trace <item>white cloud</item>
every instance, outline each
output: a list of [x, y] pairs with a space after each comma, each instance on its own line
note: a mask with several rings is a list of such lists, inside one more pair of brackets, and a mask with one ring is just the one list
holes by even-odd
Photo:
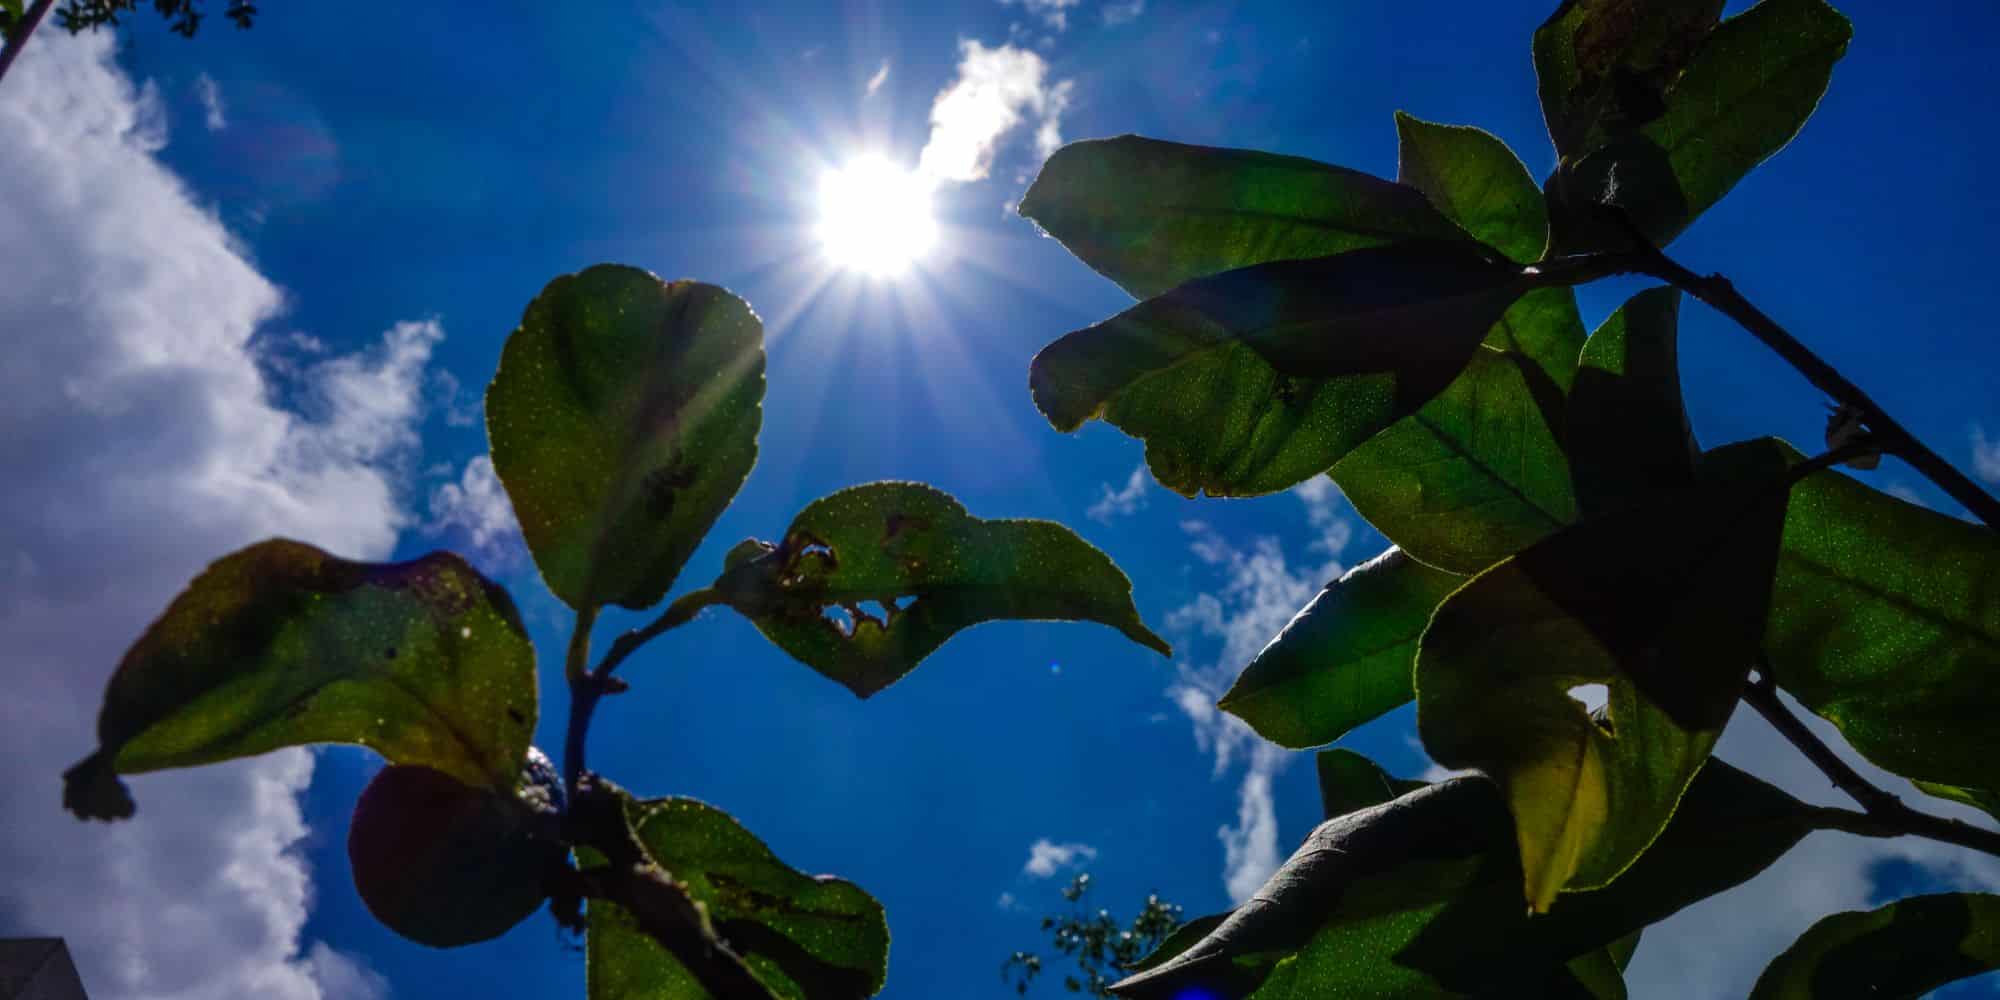
[[424, 526], [425, 535], [458, 537], [475, 553], [485, 556], [488, 565], [509, 561], [517, 550], [519, 531], [510, 502], [488, 455], [480, 455], [468, 461], [458, 481], [438, 485], [429, 498], [430, 519]]
[[1037, 878], [1047, 878], [1066, 868], [1088, 864], [1097, 857], [1098, 851], [1090, 845], [1078, 842], [1057, 843], [1041, 837], [1031, 845], [1029, 858], [1023, 869], [1023, 874]]
[[2000, 484], [2000, 441], [1988, 440], [1983, 426], [1975, 426], [1972, 431], [1972, 455], [1975, 474], [1989, 483]]
[[872, 96], [886, 83], [891, 71], [891, 64], [889, 60], [884, 59], [877, 70], [867, 81], [865, 87], [865, 96]]
[[[1352, 539], [1353, 522], [1342, 514], [1345, 499], [1332, 479], [1323, 475], [1302, 483], [1290, 490], [1306, 507], [1308, 522], [1317, 536], [1309, 546], [1310, 551], [1318, 552], [1336, 558]], [[1324, 574], [1329, 580], [1338, 575], [1337, 570]]]
[[1117, 26], [1130, 23], [1138, 18], [1145, 11], [1145, 0], [1128, 0], [1128, 2], [1108, 2], [1103, 5], [1101, 12], [1104, 23], [1108, 26]]
[[204, 110], [204, 124], [209, 131], [219, 131], [227, 127], [226, 110], [218, 83], [205, 72], [198, 75], [194, 82], [194, 91]]
[[1060, 33], [1068, 28], [1068, 11], [1078, 6], [1082, 0], [999, 0], [1003, 6], [1020, 5], [1028, 14], [1039, 18], [1052, 31]]
[[1317, 539], [1312, 546], [1329, 558], [1326, 562], [1294, 570], [1276, 538], [1258, 537], [1246, 547], [1232, 542], [1202, 522], [1184, 522], [1192, 553], [1224, 575], [1218, 590], [1201, 594], [1167, 615], [1166, 628], [1186, 638], [1207, 638], [1220, 643], [1216, 657], [1206, 665], [1177, 662], [1178, 679], [1166, 693], [1192, 724], [1198, 747], [1214, 755], [1214, 776], [1222, 777], [1239, 757], [1247, 760], [1239, 790], [1236, 823], [1217, 830], [1224, 852], [1223, 882], [1233, 901], [1240, 902], [1259, 888], [1283, 860], [1270, 782], [1293, 756], [1258, 736], [1243, 721], [1214, 707], [1239, 672], [1325, 583], [1340, 572], [1339, 549], [1349, 531], [1337, 511], [1338, 492], [1309, 486], [1298, 491]]
[[974, 40], [963, 40], [957, 78], [935, 98], [931, 113], [932, 132], [920, 158], [920, 171], [939, 180], [970, 182], [986, 177], [1002, 141], [1010, 132], [1031, 118], [1035, 121], [1034, 137], [1038, 153], [1045, 157], [1061, 144], [1060, 119], [1070, 103], [1074, 81], [1050, 81], [1048, 64], [1039, 54], [1010, 44], [989, 48]]
[[[0, 785], [0, 933], [65, 936], [90, 994], [98, 1000], [264, 997], [285, 1000], [381, 996], [381, 979], [349, 957], [301, 937], [312, 898], [311, 876], [299, 852], [308, 834], [298, 797], [311, 779], [314, 757], [303, 750], [132, 780], [140, 815], [125, 824], [80, 824], [58, 808], [59, 772], [91, 749], [102, 686], [126, 645], [202, 565], [233, 549], [270, 535], [294, 536], [355, 558], [387, 557], [407, 516], [392, 484], [413, 445], [423, 368], [440, 333], [433, 323], [398, 324], [376, 347], [353, 357], [319, 357], [281, 373], [262, 366], [254, 334], [279, 311], [282, 294], [251, 266], [228, 233], [152, 155], [165, 140], [155, 99], [115, 69], [112, 36], [53, 34], [23, 52], [0, 106], [0, 252], [9, 272], [0, 286], [0, 328], [10, 332], [0, 368], [0, 462], [10, 473], [0, 492], [0, 647], [8, 650], [9, 696], [0, 700], [0, 752], [12, 778]], [[307, 413], [279, 408], [277, 377]]]
[[1123, 487], [1115, 489], [1108, 483], [1101, 484], [1102, 496], [1087, 509], [1086, 516], [1091, 519], [1106, 523], [1120, 516], [1128, 516], [1143, 508], [1146, 504], [1147, 482], [1146, 467], [1142, 464], [1131, 473]]

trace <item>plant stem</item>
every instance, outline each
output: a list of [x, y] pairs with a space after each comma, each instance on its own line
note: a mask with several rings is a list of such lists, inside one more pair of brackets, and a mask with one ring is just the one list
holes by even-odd
[[54, 0], [36, 0], [23, 15], [21, 20], [6, 42], [4, 49], [0, 49], [0, 80], [3, 80], [29, 38], [53, 6]]
[[570, 710], [566, 732], [563, 763], [565, 792], [571, 802], [578, 796], [579, 780], [585, 769], [587, 732], [597, 704], [603, 694], [603, 687], [588, 669], [590, 634], [599, 610], [595, 607], [586, 607], [578, 612], [566, 655], [565, 672], [570, 694]]
[[1901, 458], [1989, 526], [2000, 530], [2000, 502], [1917, 438], [1858, 387], [1744, 297], [1729, 280], [1719, 275], [1701, 277], [1643, 242], [1642, 249], [1631, 255], [1628, 269], [1667, 281], [1737, 322], [1824, 393], [1858, 413], [1878, 447]]
[[632, 630], [618, 636], [594, 673], [601, 679], [608, 679], [619, 664], [646, 642], [671, 629], [689, 623], [702, 610], [722, 601], [722, 596], [711, 588], [705, 588], [684, 595], [670, 604], [657, 620], [641, 628]]
[[2000, 856], [2000, 832], [1915, 810], [1884, 789], [1876, 787], [1843, 760], [1784, 705], [1768, 672], [1763, 669], [1746, 687], [1744, 699], [1830, 779], [1833, 784], [1863, 807], [1864, 813], [1837, 809], [1823, 810], [1824, 826], [1864, 836], [1883, 837], [1915, 835]]

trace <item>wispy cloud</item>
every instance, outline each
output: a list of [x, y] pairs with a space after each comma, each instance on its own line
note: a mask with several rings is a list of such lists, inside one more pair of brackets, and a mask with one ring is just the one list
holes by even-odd
[[429, 500], [429, 520], [422, 526], [426, 535], [453, 537], [480, 556], [488, 567], [495, 568], [509, 564], [519, 550], [520, 535], [510, 501], [498, 479], [490, 455], [479, 455], [468, 461], [458, 481], [442, 483], [432, 491]]
[[2000, 484], [2000, 441], [1988, 439], [1984, 427], [1975, 425], [1972, 431], [1972, 456], [1975, 475], [1989, 483]]
[[1036, 878], [1049, 878], [1064, 869], [1083, 865], [1093, 861], [1098, 855], [1097, 849], [1090, 845], [1078, 842], [1058, 843], [1042, 837], [1031, 845], [1028, 859], [1023, 868], [1023, 874]]
[[1068, 11], [1079, 6], [1081, 0], [999, 0], [1003, 6], [1020, 6], [1030, 15], [1038, 18], [1049, 30], [1059, 33], [1065, 31], [1068, 26]]
[[870, 76], [865, 85], [865, 96], [872, 96], [882, 88], [890, 76], [891, 70], [891, 62], [885, 58], [880, 64], [875, 73]]
[[1061, 144], [1060, 122], [1073, 94], [1073, 80], [1051, 81], [1047, 62], [1038, 53], [1009, 44], [989, 48], [974, 40], [963, 40], [956, 79], [935, 97], [931, 113], [932, 133], [920, 156], [920, 171], [937, 180], [965, 182], [986, 178], [1002, 142], [1015, 129], [1032, 121], [1037, 152], [1044, 158]]
[[195, 93], [204, 110], [204, 125], [210, 131], [220, 131], [227, 127], [226, 109], [219, 85], [211, 76], [204, 72], [198, 75], [194, 82]]
[[1131, 515], [1145, 506], [1148, 487], [1146, 467], [1142, 464], [1131, 472], [1124, 486], [1114, 489], [1110, 483], [1101, 484], [1101, 497], [1086, 510], [1086, 516], [1094, 520], [1107, 523], [1117, 517]]
[[1106, 2], [1101, 9], [1102, 19], [1107, 26], [1117, 26], [1130, 23], [1142, 15], [1145, 9], [1145, 0], [1127, 0], [1127, 2]]

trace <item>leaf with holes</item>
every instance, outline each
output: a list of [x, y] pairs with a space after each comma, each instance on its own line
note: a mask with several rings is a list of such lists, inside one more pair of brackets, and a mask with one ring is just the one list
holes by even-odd
[[576, 609], [615, 604], [638, 609], [660, 601], [703, 536], [733, 498], [754, 463], [765, 382], [761, 323], [744, 301], [717, 287], [688, 281], [666, 282], [636, 267], [600, 265], [553, 280], [531, 304], [503, 350], [499, 370], [486, 393], [486, 413], [494, 468], [507, 490], [536, 563], [552, 592]]
[[[889, 934], [882, 906], [860, 887], [840, 878], [806, 875], [781, 862], [761, 840], [724, 812], [693, 799], [669, 798], [628, 804], [631, 828], [650, 859], [673, 877], [704, 910], [712, 927], [775, 997], [785, 1000], [857, 1000], [879, 992], [886, 976]], [[706, 995], [690, 972], [616, 904], [594, 899], [590, 904], [586, 959], [589, 996], [594, 1000], [661, 1000]], [[588, 851], [579, 853], [584, 865], [603, 864], [602, 858]]]
[[1117, 985], [1117, 995], [1148, 1000], [1210, 995], [1289, 1000], [1328, 996], [1573, 995], [1587, 982], [1597, 986], [1629, 951], [1633, 932], [1754, 876], [1816, 827], [1816, 810], [1719, 761], [1711, 761], [1691, 785], [1673, 822], [1648, 852], [1608, 889], [1564, 895], [1546, 915], [1530, 916], [1520, 905], [1520, 870], [1506, 806], [1491, 784], [1480, 777], [1449, 780], [1323, 823], [1259, 891], [1202, 938]]
[[746, 541], [733, 550], [713, 590], [783, 650], [864, 698], [895, 682], [959, 630], [982, 622], [1004, 619], [1093, 620], [1113, 627], [1136, 642], [1167, 656], [1171, 647], [1144, 626], [1132, 602], [1130, 582], [1104, 554], [1061, 525], [1040, 520], [986, 520], [974, 517], [950, 495], [918, 483], [882, 482], [845, 489], [811, 503], [793, 521], [779, 545]]
[[1261, 152], [1186, 145], [1133, 136], [1069, 143], [1049, 158], [1018, 208], [1084, 262], [1138, 298], [1152, 298], [1188, 281], [1255, 264], [1317, 257], [1404, 241], [1450, 239], [1460, 235], [1416, 190], [1362, 173], [1309, 160]]
[[1610, 137], [1602, 147], [1560, 167], [1546, 184], [1553, 226], [1552, 253], [1623, 247], [1630, 243], [1621, 226], [1611, 223], [1596, 206], [1610, 204], [1622, 210], [1654, 246], [1665, 246], [1760, 163], [1787, 145], [1814, 111], [1853, 33], [1848, 20], [1821, 0], [1764, 0], [1748, 10], [1727, 20], [1706, 35], [1664, 97], [1664, 107], [1640, 128]]
[[1910, 897], [1870, 911], [1848, 911], [1821, 919], [1769, 965], [1757, 981], [1750, 1000], [1798, 1000], [1839, 996], [1870, 997], [1921, 997], [1953, 981], [2000, 969], [2000, 895], [1977, 893], [1946, 893]]
[[1466, 578], [1424, 566], [1393, 547], [1328, 584], [1244, 669], [1217, 706], [1243, 719], [1264, 738], [1293, 749], [1331, 744], [1358, 726], [1410, 701], [1417, 641], [1438, 604]]
[[1992, 680], [2000, 671], [2000, 534], [1889, 496], [1830, 469], [1807, 476], [1795, 489], [1786, 521], [1766, 644], [1775, 680], [1811, 710], [1832, 721], [1857, 751], [1880, 766], [1909, 778], [1968, 789], [2000, 788], [1993, 763], [1993, 719], [2000, 714], [2000, 688]]
[[1320, 258], [1261, 264], [1190, 282], [1093, 326], [1067, 335], [1039, 352], [1031, 367], [1030, 385], [1036, 404], [1057, 430], [1072, 431], [1089, 419], [1102, 419], [1147, 442], [1146, 461], [1161, 484], [1187, 495], [1241, 496], [1276, 492], [1318, 474], [1376, 432], [1421, 407], [1456, 378], [1496, 320], [1537, 280], [1473, 242], [1406, 243]]
[[1603, 513], [1646, 502], [1665, 493], [1693, 485], [1698, 454], [1682, 400], [1677, 355], [1678, 290], [1654, 288], [1634, 295], [1598, 328], [1584, 346], [1575, 388], [1571, 394], [1567, 437], [1577, 495], [1586, 513]]
[[[1420, 735], [1431, 757], [1447, 767], [1482, 769], [1501, 784], [1516, 822], [1526, 898], [1534, 910], [1546, 910], [1562, 890], [1605, 885], [1634, 861], [1662, 829], [1734, 707], [1763, 635], [1790, 477], [1785, 445], [1767, 438], [1722, 448], [1704, 457], [1700, 483], [1647, 504], [1577, 523], [1481, 574], [1444, 601], [1421, 638], [1415, 678]], [[1567, 691], [1591, 683], [1608, 687], [1607, 716], [1596, 720]]]
[[130, 817], [134, 805], [118, 775], [219, 762], [303, 744], [337, 742], [371, 747], [395, 763], [425, 765], [467, 784], [513, 793], [537, 713], [534, 652], [510, 597], [454, 554], [438, 552], [410, 562], [383, 564], [346, 561], [299, 542], [270, 539], [213, 563], [182, 592], [129, 650], [109, 682], [98, 724], [100, 748], [65, 774], [64, 805], [82, 819]]
[[1669, 91], [1720, 17], [1724, 0], [1660, 3], [1643, 0], [1568, 0], [1535, 32], [1532, 48], [1540, 98], [1548, 130], [1560, 158], [1568, 161], [1601, 147], [1614, 136], [1630, 133], [1665, 114]]

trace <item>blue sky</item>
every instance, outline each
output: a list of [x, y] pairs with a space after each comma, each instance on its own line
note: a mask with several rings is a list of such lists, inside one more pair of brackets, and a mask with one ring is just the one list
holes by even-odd
[[[522, 307], [550, 277], [606, 260], [729, 286], [765, 317], [770, 361], [760, 464], [682, 581], [704, 583], [737, 539], [775, 536], [804, 502], [851, 483], [897, 477], [934, 482], [983, 516], [1043, 516], [1073, 525], [1132, 575], [1140, 611], [1177, 644], [1172, 663], [1093, 625], [1008, 623], [974, 629], [867, 703], [775, 652], [744, 622], [719, 611], [653, 645], [626, 669], [635, 691], [605, 705], [591, 762], [638, 793], [694, 795], [733, 812], [795, 866], [852, 877], [888, 905], [893, 938], [889, 998], [1009, 996], [996, 972], [1086, 859], [1098, 904], [1126, 913], [1150, 890], [1207, 913], [1258, 881], [1319, 819], [1309, 756], [1276, 752], [1200, 708], [1327, 577], [1386, 544], [1324, 485], [1253, 501], [1185, 501], [1134, 475], [1140, 446], [1099, 424], [1067, 437], [1048, 429], [1026, 394], [1026, 364], [1041, 345], [1129, 301], [1012, 212], [1045, 142], [1134, 132], [1189, 142], [1272, 149], [1394, 176], [1394, 110], [1493, 130], [1539, 175], [1552, 164], [1526, 49], [1543, 4], [965, 2], [961, 4], [527, 5], [402, 5], [378, 24], [339, 4], [271, 4], [247, 35], [216, 19], [191, 43], [141, 16], [116, 40], [37, 36], [0, 90], [0, 324], [17, 348], [0, 361], [0, 450], [15, 473], [0, 493], [0, 631], [21, 691], [0, 708], [0, 747], [25, 766], [0, 791], [0, 932], [67, 934], [94, 997], [581, 996], [582, 961], [540, 916], [491, 944], [443, 954], [401, 941], [371, 921], [347, 882], [345, 815], [378, 762], [356, 749], [279, 755], [210, 773], [139, 778], [140, 821], [116, 830], [80, 827], [55, 812], [55, 771], [88, 750], [96, 696], [123, 646], [204, 561], [260, 537], [284, 533], [369, 559], [458, 546], [511, 586], [544, 652], [559, 650], [568, 615], [542, 588], [490, 491], [477, 398]], [[1960, 466], [2000, 481], [2000, 353], [1986, 321], [1997, 194], [1979, 175], [1995, 158], [1989, 47], [2000, 7], [1850, 0], [1857, 38], [1807, 132], [1706, 215], [1673, 249], [1694, 269], [1722, 271]], [[1635, 996], [1740, 995], [1768, 957], [1819, 915], [1921, 888], [2000, 885], [2000, 867], [1933, 845], [1862, 843], [1822, 833], [1760, 881], [1649, 933], [1632, 973]], [[869, 150], [911, 166], [940, 135], [970, 144], [985, 175], [940, 186], [944, 241], [904, 279], [869, 278], [829, 268], [813, 237], [820, 173]], [[1776, 432], [1809, 448], [1824, 415], [1817, 395], [1732, 327], [1689, 305], [1682, 340], [1689, 406], [1706, 443]], [[1826, 784], [1748, 717], [1725, 738], [1722, 756], [1825, 802]], [[1406, 709], [1349, 739], [1400, 774], [1424, 773]], [[1870, 481], [1956, 511], [1908, 470], [1889, 462]], [[557, 746], [565, 692], [545, 670], [541, 745]], [[1613, 282], [1581, 294], [1590, 325], [1639, 285]], [[955, 91], [979, 114], [932, 116]]]

